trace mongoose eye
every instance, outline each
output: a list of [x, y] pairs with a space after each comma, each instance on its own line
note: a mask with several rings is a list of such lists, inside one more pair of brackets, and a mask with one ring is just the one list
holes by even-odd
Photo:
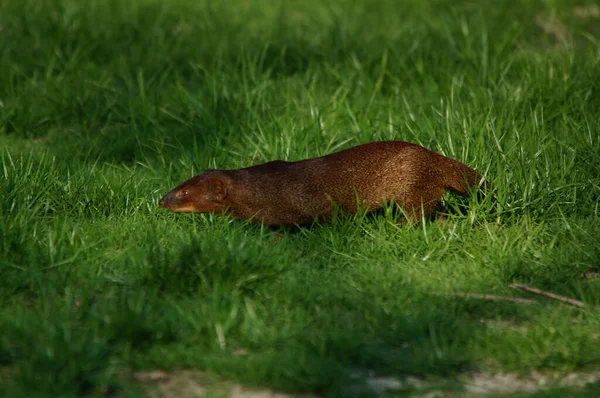
[[184, 197], [188, 195], [190, 193], [186, 190], [182, 190], [184, 191], [180, 191], [180, 197]]

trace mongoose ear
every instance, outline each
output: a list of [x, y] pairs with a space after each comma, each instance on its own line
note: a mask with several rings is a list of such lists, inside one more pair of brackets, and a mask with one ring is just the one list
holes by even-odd
[[220, 202], [224, 200], [227, 194], [227, 189], [225, 181], [219, 177], [216, 176], [209, 178], [207, 182], [209, 190], [213, 196], [215, 201]]

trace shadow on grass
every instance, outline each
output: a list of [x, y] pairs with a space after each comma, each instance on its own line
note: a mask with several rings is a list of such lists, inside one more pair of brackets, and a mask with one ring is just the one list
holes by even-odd
[[[256, 119], [263, 111], [265, 93], [275, 94], [261, 87], [266, 81], [305, 72], [312, 63], [336, 62], [344, 58], [351, 44], [341, 45], [338, 38], [344, 35], [342, 26], [333, 25], [321, 44], [309, 43], [300, 35], [283, 26], [267, 35], [249, 34], [249, 27], [242, 21], [227, 17], [231, 10], [208, 7], [189, 7], [180, 3], [172, 10], [154, 1], [129, 7], [115, 3], [110, 6], [93, 5], [93, 14], [98, 20], [91, 24], [89, 8], [74, 5], [67, 7], [67, 1], [49, 5], [36, 5], [26, 17], [14, 19], [5, 30], [14, 40], [5, 39], [11, 44], [0, 56], [12, 55], [10, 74], [0, 77], [3, 112], [0, 116], [0, 127], [5, 133], [32, 140], [34, 146], [44, 146], [60, 159], [66, 155], [71, 162], [114, 162], [130, 164], [154, 156], [153, 151], [158, 150], [163, 157], [196, 147], [206, 152], [220, 140], [237, 139], [243, 134], [249, 119]], [[196, 17], [182, 23], [181, 12], [188, 12]], [[29, 34], [32, 26], [36, 26], [35, 44]], [[27, 56], [23, 55], [19, 48], [31, 48]], [[205, 21], [207, 12], [213, 17], [209, 25]], [[18, 11], [7, 5], [9, 15]], [[210, 36], [214, 40], [198, 40]]]
[[149, 287], [158, 293], [163, 311], [148, 315], [163, 318], [161, 325], [167, 320], [177, 329], [178, 339], [167, 344], [151, 344], [149, 350], [135, 355], [136, 363], [145, 368], [174, 368], [191, 367], [204, 369], [251, 384], [266, 383], [275, 389], [318, 392], [344, 396], [350, 386], [370, 374], [394, 374], [440, 376], [453, 374], [469, 367], [473, 357], [464, 350], [474, 329], [465, 326], [460, 305], [420, 290], [401, 280], [389, 279], [378, 273], [369, 281], [349, 270], [342, 272], [314, 267], [294, 259], [303, 254], [296, 252], [284, 242], [267, 256], [262, 245], [252, 245], [239, 252], [232, 246], [227, 250], [227, 244], [194, 242], [177, 252], [159, 251], [153, 255], [138, 288]]
[[[295, 253], [284, 243], [267, 252], [270, 241], [248, 242], [240, 238], [227, 241], [192, 241], [185, 247], [175, 250], [156, 249], [137, 280], [122, 286], [74, 277], [67, 283], [56, 280], [61, 273], [51, 272], [47, 275], [31, 272], [32, 285], [27, 287], [28, 295], [22, 291], [25, 279], [4, 274], [4, 283], [18, 283], [11, 292], [10, 307], [1, 310], [0, 360], [14, 370], [14, 392], [44, 391], [51, 395], [78, 395], [104, 385], [120, 384], [118, 372], [122, 367], [161, 368], [199, 368], [251, 384], [267, 384], [276, 389], [344, 394], [348, 385], [369, 372], [375, 373], [446, 375], [468, 367], [472, 358], [464, 349], [472, 330], [462, 327], [457, 306], [418, 290], [401, 281], [393, 281], [395, 288], [381, 292], [379, 277], [361, 283], [362, 287], [352, 286], [350, 277], [340, 272], [315, 271], [293, 265]], [[45, 267], [40, 253], [34, 261], [41, 270]]]
[[[46, 390], [49, 396], [75, 396], [110, 386], [128, 388], [119, 376], [124, 369], [199, 369], [250, 385], [260, 385], [291, 392], [314, 392], [330, 396], [345, 397], [362, 390], [367, 376], [420, 376], [428, 378], [449, 377], [476, 368], [486, 356], [496, 356], [492, 343], [482, 343], [482, 339], [497, 337], [506, 345], [536, 343], [536, 339], [500, 337], [507, 330], [527, 324], [538, 310], [513, 304], [451, 299], [437, 294], [411, 278], [403, 262], [411, 260], [403, 252], [419, 255], [423, 247], [418, 227], [384, 230], [387, 240], [395, 237], [389, 233], [400, 233], [393, 249], [371, 247], [370, 239], [377, 234], [378, 223], [354, 218], [327, 226], [315, 226], [276, 241], [258, 226], [220, 223], [167, 239], [155, 237], [143, 242], [148, 254], [132, 258], [116, 281], [108, 277], [109, 270], [99, 276], [71, 264], [50, 268], [43, 246], [23, 246], [21, 250], [9, 248], [20, 264], [31, 264], [26, 275], [3, 273], [3, 307], [0, 311], [0, 361], [11, 369], [13, 383], [2, 387], [12, 394]], [[590, 358], [593, 348], [576, 359], [561, 356], [540, 342], [541, 363], [551, 368]], [[383, 253], [378, 262], [368, 263], [374, 250], [393, 250], [395, 254]], [[481, 320], [500, 326], [498, 331], [486, 335], [488, 324]], [[556, 338], [538, 329], [539, 341]], [[183, 219], [181, 227], [187, 231], [195, 229]], [[440, 228], [430, 228], [431, 239], [440, 238], [435, 232]], [[21, 239], [18, 234], [9, 239], [17, 246]], [[497, 319], [510, 319], [506, 327]], [[565, 266], [554, 273], [570, 272]], [[580, 340], [593, 345], [592, 337]], [[360, 262], [354, 261], [356, 255], [364, 256]], [[338, 254], [340, 246], [350, 248]]]

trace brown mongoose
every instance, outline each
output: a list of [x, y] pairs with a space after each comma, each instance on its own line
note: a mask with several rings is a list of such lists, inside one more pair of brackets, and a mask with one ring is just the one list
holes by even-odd
[[328, 221], [332, 216], [333, 204], [338, 205], [345, 213], [356, 213], [359, 208], [368, 211], [375, 210], [387, 202], [393, 201], [402, 208], [409, 219], [415, 221], [423, 217], [436, 217], [441, 208], [441, 202], [445, 189], [465, 196], [469, 189], [487, 185], [476, 171], [462, 163], [412, 143], [397, 141], [385, 141], [365, 144], [317, 158], [293, 162], [273, 161], [251, 167], [233, 170], [207, 170], [180, 184], [160, 200], [161, 207], [177, 212], [215, 213], [222, 214], [226, 212], [240, 219], [250, 219], [273, 226], [289, 226], [310, 224], [315, 221]]

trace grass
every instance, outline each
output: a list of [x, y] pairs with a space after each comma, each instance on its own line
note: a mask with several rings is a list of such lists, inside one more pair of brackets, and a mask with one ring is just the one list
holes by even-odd
[[[467, 371], [531, 373], [597, 371], [600, 365], [600, 279], [582, 279], [583, 273], [600, 272], [600, 108], [600, 30], [597, 16], [574, 11], [595, 3], [583, 1], [424, 2], [420, 1], [196, 1], [4, 0], [0, 6], [0, 391], [10, 397], [100, 395], [109, 387], [120, 396], [141, 396], [142, 390], [121, 376], [130, 369], [196, 369], [246, 385], [340, 397], [371, 394], [360, 387], [369, 374], [448, 381]], [[468, 201], [447, 197], [452, 213], [447, 222], [398, 227], [391, 214], [347, 216], [331, 224], [303, 228], [278, 240], [263, 226], [211, 215], [177, 215], [158, 209], [157, 200], [177, 183], [208, 167], [235, 168], [273, 159], [295, 160], [324, 154], [359, 143], [394, 138], [416, 142], [473, 166], [494, 183], [498, 206], [474, 198]], [[550, 301], [536, 307], [446, 297], [452, 291], [521, 296], [507, 286], [516, 281], [585, 301], [586, 312]], [[598, 396], [599, 382], [583, 388], [565, 387], [518, 396]], [[461, 386], [450, 381], [448, 393], [460, 394]]]

